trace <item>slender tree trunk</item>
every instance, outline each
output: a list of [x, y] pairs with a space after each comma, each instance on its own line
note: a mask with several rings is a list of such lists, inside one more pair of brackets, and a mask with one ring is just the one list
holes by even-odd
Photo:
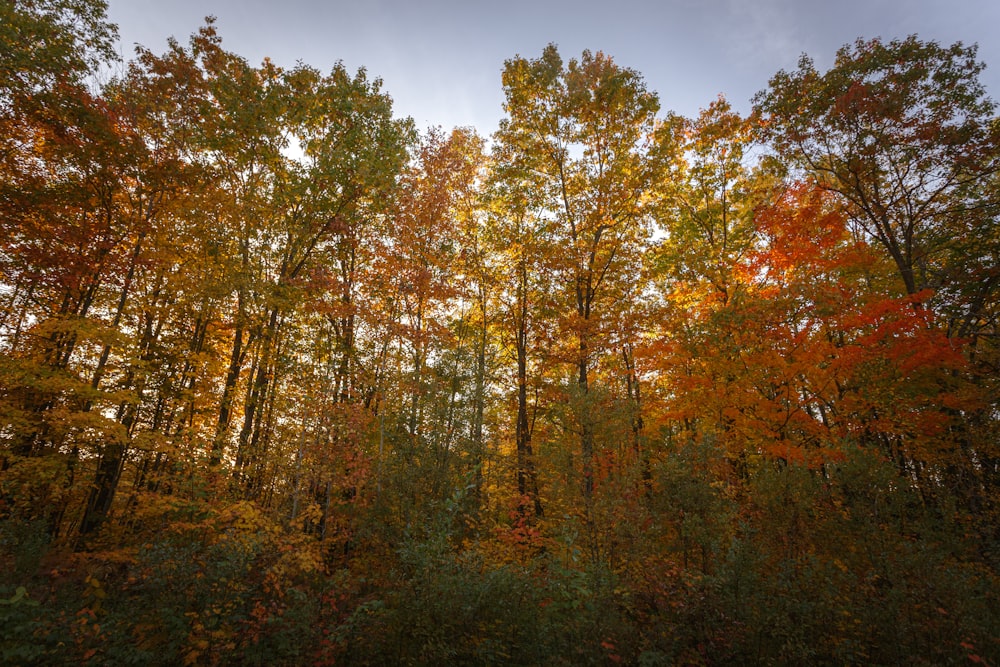
[[215, 434], [210, 459], [210, 467], [217, 467], [221, 462], [223, 455], [231, 417], [232, 404], [243, 361], [244, 332], [241, 321], [237, 326], [235, 331], [231, 350], [229, 367], [224, 384]]
[[643, 433], [644, 423], [642, 413], [641, 389], [635, 366], [634, 351], [630, 342], [623, 346], [622, 352], [626, 373], [626, 382], [627, 394], [630, 404], [630, 417], [633, 449], [637, 462], [640, 466], [643, 486], [646, 497], [650, 496], [652, 489], [652, 477], [649, 458], [643, 446]]
[[581, 335], [579, 341], [578, 380], [578, 386], [580, 393], [581, 406], [580, 423], [581, 432], [580, 436], [583, 479], [583, 491], [585, 502], [589, 504], [592, 498], [594, 486], [593, 456], [594, 442], [594, 423], [589, 402], [589, 359], [587, 355], [587, 343], [585, 335]]
[[517, 366], [517, 414], [515, 432], [517, 463], [517, 483], [519, 496], [528, 498], [532, 502], [536, 516], [543, 516], [543, 508], [539, 496], [533, 456], [530, 425], [528, 415], [527, 380], [528, 330], [527, 266], [523, 258], [519, 264], [518, 305], [516, 340]]
[[[80, 536], [84, 538], [97, 530], [103, 523], [110, 511], [125, 460], [125, 443], [120, 441], [106, 444], [95, 475], [94, 484], [88, 497], [83, 519], [80, 528]], [[86, 547], [82, 539], [77, 548]]]
[[481, 506], [482, 500], [484, 446], [483, 438], [484, 432], [485, 389], [486, 373], [486, 348], [488, 329], [488, 323], [486, 307], [486, 299], [484, 287], [480, 283], [479, 296], [480, 313], [482, 318], [476, 349], [475, 387], [473, 399], [473, 416], [471, 428], [471, 448], [476, 500], [477, 507]]
[[578, 338], [577, 378], [581, 409], [580, 416], [580, 435], [583, 481], [583, 492], [585, 503], [589, 512], [594, 486], [593, 456], [594, 444], [594, 423], [590, 401], [589, 370], [590, 363], [589, 334], [587, 328], [590, 322], [590, 311], [593, 294], [588, 273], [585, 281], [583, 276], [578, 276], [576, 282], [577, 312], [580, 319]]

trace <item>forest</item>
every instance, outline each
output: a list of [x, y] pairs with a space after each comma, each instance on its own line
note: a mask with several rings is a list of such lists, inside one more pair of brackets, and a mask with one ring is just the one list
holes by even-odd
[[104, 0], [7, 0], [0, 13], [0, 665], [154, 665], [1000, 665], [1000, 117], [983, 86], [976, 47], [906, 38], [860, 40], [842, 47], [825, 72], [808, 55], [764, 83], [745, 117], [719, 96], [692, 119], [669, 112], [639, 74], [598, 51], [563, 57], [556, 46], [502, 64], [503, 120], [488, 138], [471, 128], [421, 130], [393, 113], [391, 93], [369, 72], [250, 62], [225, 48], [211, 17], [184, 42], [171, 38], [162, 53], [141, 46], [123, 63]]

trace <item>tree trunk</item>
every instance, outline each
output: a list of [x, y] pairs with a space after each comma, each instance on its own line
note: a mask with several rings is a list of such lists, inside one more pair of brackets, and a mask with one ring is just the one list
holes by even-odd
[[517, 366], [517, 414], [515, 434], [517, 461], [517, 480], [518, 492], [522, 498], [528, 498], [533, 505], [536, 516], [543, 517], [543, 508], [539, 496], [531, 440], [531, 431], [528, 415], [527, 384], [528, 325], [527, 268], [523, 258], [519, 265], [518, 306], [516, 340]]

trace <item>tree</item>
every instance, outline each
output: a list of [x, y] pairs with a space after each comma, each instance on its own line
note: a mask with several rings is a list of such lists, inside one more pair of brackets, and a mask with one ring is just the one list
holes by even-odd
[[562, 301], [561, 326], [575, 341], [565, 355], [574, 368], [583, 493], [589, 504], [594, 488], [595, 427], [591, 392], [594, 362], [602, 350], [604, 311], [613, 309], [614, 282], [629, 279], [628, 264], [634, 260], [648, 230], [647, 193], [656, 176], [655, 161], [649, 156], [659, 103], [655, 95], [647, 90], [638, 72], [620, 67], [604, 54], [588, 52], [564, 65], [555, 45], [549, 45], [538, 59], [513, 58], [505, 63], [503, 78], [507, 114], [495, 138], [504, 145], [505, 157], [523, 176], [521, 187], [532, 189], [527, 199], [538, 202], [542, 218], [550, 221], [554, 242], [547, 266], [558, 276]]
[[928, 288], [938, 291], [941, 311], [955, 321], [952, 330], [958, 337], [969, 335], [987, 302], [992, 302], [1000, 277], [996, 271], [996, 244], [987, 230], [994, 224], [1000, 203], [991, 182], [1000, 164], [1000, 128], [994, 120], [995, 107], [978, 78], [984, 66], [976, 60], [976, 48], [957, 43], [947, 48], [912, 36], [900, 41], [860, 40], [839, 50], [832, 69], [821, 75], [809, 57], [803, 55], [795, 72], [780, 72], [771, 79], [770, 88], [755, 96], [755, 110], [762, 137], [773, 141], [780, 154], [815, 177], [819, 183], [845, 199], [853, 221], [891, 256], [906, 294], [915, 295]]
[[[981, 397], [980, 409], [953, 411], [955, 435], [964, 460], [951, 462], [957, 485], [968, 488], [982, 473], [991, 488], [999, 471], [995, 448], [984, 436], [996, 401], [991, 396], [996, 377], [995, 350], [989, 341], [995, 338], [1000, 255], [995, 230], [1000, 205], [995, 184], [1000, 161], [1000, 126], [994, 116], [996, 108], [978, 79], [984, 65], [977, 61], [976, 49], [958, 43], [945, 47], [913, 37], [886, 43], [880, 40], [858, 41], [839, 50], [832, 69], [821, 75], [806, 55], [795, 72], [779, 72], [754, 100], [761, 136], [773, 141], [778, 154], [805, 171], [808, 176], [843, 200], [858, 230], [883, 248], [894, 264], [901, 289], [928, 328], [943, 328], [951, 346], [959, 346], [975, 365], [956, 376], [974, 385], [968, 389]], [[938, 381], [945, 388], [955, 381], [944, 374]]]
[[496, 315], [498, 339], [514, 366], [513, 388], [516, 404], [513, 420], [516, 488], [518, 509], [525, 513], [531, 507], [535, 516], [543, 516], [544, 508], [539, 492], [536, 457], [532, 440], [536, 418], [540, 409], [538, 397], [539, 367], [545, 363], [544, 346], [546, 324], [544, 312], [549, 310], [550, 299], [545, 296], [551, 287], [544, 265], [552, 226], [540, 217], [539, 204], [524, 185], [529, 175], [508, 162], [507, 147], [501, 144], [494, 147], [493, 166], [488, 192], [487, 231], [486, 237], [499, 290]]
[[384, 271], [397, 297], [400, 311], [398, 337], [407, 368], [395, 389], [408, 405], [398, 405], [405, 438], [398, 444], [408, 464], [423, 471], [424, 479], [432, 482], [431, 494], [437, 496], [447, 488], [444, 483], [455, 460], [459, 434], [464, 430], [459, 403], [468, 388], [469, 368], [459, 368], [460, 362], [466, 362], [460, 328], [469, 295], [459, 276], [463, 268], [463, 232], [472, 224], [483, 159], [482, 139], [468, 130], [457, 129], [448, 134], [433, 128], [421, 141], [411, 166], [401, 175], [391, 231], [387, 234], [390, 247]]

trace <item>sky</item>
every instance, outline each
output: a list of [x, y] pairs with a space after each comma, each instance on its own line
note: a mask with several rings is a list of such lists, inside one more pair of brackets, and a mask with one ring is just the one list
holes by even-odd
[[619, 64], [642, 73], [648, 89], [658, 92], [662, 109], [693, 117], [722, 93], [739, 112], [748, 113], [751, 99], [779, 69], [794, 69], [802, 52], [810, 56], [821, 71], [831, 64], [838, 48], [859, 38], [902, 38], [911, 34], [943, 44], [978, 43], [980, 59], [988, 64], [982, 79], [990, 96], [1000, 100], [1000, 0], [480, 0], [109, 0], [109, 20], [118, 24], [123, 58], [131, 57], [136, 43], [161, 53], [171, 35], [183, 43], [213, 14], [225, 48], [258, 65], [266, 56], [279, 65], [292, 68], [299, 61], [326, 72], [339, 60], [351, 71], [363, 66], [371, 77], [379, 77], [394, 102], [395, 115], [413, 117], [418, 128], [471, 126], [487, 137], [504, 115], [501, 77], [504, 61], [516, 56], [537, 58], [548, 43], [556, 43], [565, 61], [587, 50], [604, 52]]

